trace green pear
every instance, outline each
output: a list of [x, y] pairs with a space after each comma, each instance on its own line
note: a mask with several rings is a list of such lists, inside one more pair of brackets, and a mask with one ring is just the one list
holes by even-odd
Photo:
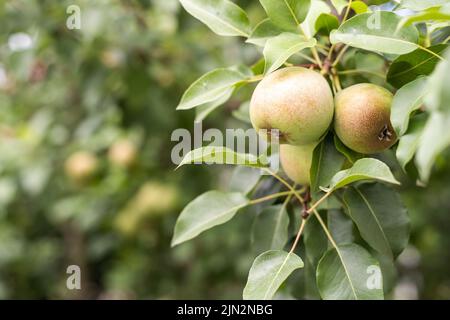
[[391, 147], [397, 140], [396, 134], [390, 121], [390, 113], [393, 97], [392, 93], [384, 88], [373, 84], [365, 83], [350, 86], [338, 93], [335, 98], [335, 111], [334, 128], [337, 135], [344, 144], [349, 148], [359, 153], [368, 154], [378, 153]]
[[310, 185], [310, 170], [312, 162], [313, 153], [317, 143], [312, 143], [312, 144], [301, 146], [296, 146], [284, 144], [280, 146], [280, 162], [283, 170], [290, 179], [295, 182], [302, 185]]
[[327, 82], [323, 76], [315, 71], [299, 67], [288, 67], [276, 71], [268, 75], [259, 83], [254, 92], [250, 104], [250, 116], [253, 127], [262, 135], [261, 129], [266, 129], [269, 135], [271, 129], [279, 129], [279, 140], [281, 144], [306, 145], [317, 141], [325, 134], [333, 119], [334, 108], [333, 95]]

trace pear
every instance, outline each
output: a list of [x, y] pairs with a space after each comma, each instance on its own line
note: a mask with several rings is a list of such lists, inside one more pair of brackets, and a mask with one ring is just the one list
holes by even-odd
[[[266, 76], [257, 86], [252, 96], [250, 104], [250, 117], [253, 127], [262, 135], [265, 128], [270, 136], [270, 129], [279, 129], [279, 140], [280, 144], [305, 145], [318, 141], [327, 131], [333, 119], [334, 108], [333, 95], [325, 78], [317, 72], [300, 67], [288, 67], [276, 71]], [[270, 137], [263, 135], [266, 139]]]
[[131, 141], [127, 139], [120, 139], [113, 144], [110, 148], [108, 152], [108, 158], [110, 162], [114, 165], [118, 167], [127, 168], [132, 166], [136, 162], [137, 154], [137, 148], [135, 144]]
[[280, 146], [280, 162], [283, 170], [290, 179], [295, 182], [302, 185], [310, 185], [310, 170], [312, 162], [313, 152], [317, 144], [316, 142], [311, 144], [302, 146], [296, 146], [284, 144]]
[[334, 128], [337, 135], [344, 144], [349, 148], [359, 153], [368, 154], [378, 153], [391, 147], [397, 141], [397, 137], [390, 121], [390, 113], [393, 97], [392, 93], [384, 88], [373, 84], [365, 83], [350, 86], [338, 93], [335, 98], [335, 111]]
[[95, 155], [87, 151], [78, 151], [69, 156], [65, 162], [64, 165], [65, 172], [67, 176], [77, 183], [82, 183], [88, 180], [94, 175], [97, 170], [99, 166], [97, 158]]

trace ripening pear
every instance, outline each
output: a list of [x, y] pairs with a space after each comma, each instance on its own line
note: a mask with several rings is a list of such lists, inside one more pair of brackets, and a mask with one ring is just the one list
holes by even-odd
[[296, 146], [284, 144], [280, 146], [280, 162], [283, 169], [287, 176], [293, 181], [299, 184], [304, 185], [310, 185], [310, 170], [312, 161], [313, 153], [317, 143], [312, 143], [312, 144], [301, 146]]
[[97, 170], [99, 166], [97, 158], [95, 155], [87, 151], [79, 151], [69, 156], [64, 165], [65, 172], [67, 176], [77, 183], [82, 183], [88, 180], [94, 175]]
[[254, 92], [250, 104], [250, 116], [253, 127], [261, 134], [260, 129], [266, 129], [269, 135], [271, 129], [279, 129], [279, 140], [280, 144], [305, 145], [317, 142], [325, 134], [333, 119], [334, 107], [333, 96], [329, 86], [324, 77], [315, 71], [299, 67], [287, 67], [274, 72], [268, 75], [259, 83]]
[[110, 162], [114, 165], [118, 167], [127, 168], [132, 166], [136, 162], [137, 154], [137, 148], [135, 144], [131, 141], [127, 139], [122, 139], [115, 142], [110, 148], [108, 152], [108, 158]]
[[338, 93], [335, 98], [335, 113], [334, 128], [337, 135], [344, 144], [349, 148], [359, 153], [368, 154], [378, 153], [391, 147], [397, 140], [396, 134], [390, 122], [390, 113], [393, 96], [391, 92], [384, 88], [373, 84], [365, 83], [350, 86]]

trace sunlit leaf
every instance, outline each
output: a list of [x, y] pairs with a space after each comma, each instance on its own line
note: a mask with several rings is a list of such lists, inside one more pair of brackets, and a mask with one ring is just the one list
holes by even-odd
[[261, 163], [257, 156], [250, 154], [238, 153], [226, 147], [218, 146], [205, 146], [193, 150], [186, 154], [177, 168], [187, 164], [197, 164], [201, 163], [212, 164], [223, 164], [238, 165], [261, 168], [266, 166]]
[[335, 8], [339, 15], [340, 14], [342, 13], [344, 8], [348, 6], [348, 1], [346, 0], [331, 0], [331, 2]]
[[285, 32], [271, 39], [267, 40], [264, 50], [265, 64], [265, 74], [270, 73], [274, 71], [284, 64], [291, 56], [300, 51], [306, 48], [313, 47], [315, 46], [317, 42], [316, 39], [310, 39], [308, 40], [304, 37], [297, 34]]
[[244, 300], [268, 300], [272, 298], [281, 285], [289, 276], [292, 272], [304, 266], [302, 259], [295, 254], [282, 251], [271, 250], [259, 255], [255, 260], [249, 272], [247, 283], [244, 289], [243, 296]]
[[249, 38], [246, 42], [254, 44], [263, 47], [265, 46], [267, 40], [280, 34], [283, 33], [283, 30], [279, 28], [269, 19], [266, 19], [262, 21], [254, 28]]
[[373, 158], [364, 158], [355, 162], [353, 166], [349, 169], [340, 171], [331, 179], [330, 186], [325, 190], [329, 191], [338, 189], [355, 182], [362, 181], [379, 181], [394, 184], [400, 184], [395, 178], [387, 165], [381, 161]]
[[201, 195], [188, 204], [181, 213], [177, 220], [171, 245], [175, 246], [181, 243], [189, 240], [197, 236], [201, 233], [213, 227], [224, 223], [232, 219], [238, 210], [246, 206], [249, 201], [245, 196], [240, 193], [225, 193], [218, 191], [210, 191]]
[[448, 0], [402, 0], [401, 3], [401, 7], [409, 9], [416, 11], [420, 11], [433, 7], [439, 6], [448, 3]]
[[416, 155], [415, 160], [421, 179], [425, 182], [427, 182], [431, 173], [435, 160], [440, 153], [450, 146], [450, 113], [432, 112], [423, 130], [423, 132], [420, 138], [419, 145]]
[[316, 24], [317, 21], [322, 14], [327, 14], [331, 13], [330, 7], [324, 2], [317, 0], [311, 0], [311, 6], [305, 19], [303, 23], [301, 23], [301, 27], [304, 33], [307, 38], [311, 38], [317, 33]]
[[390, 54], [406, 54], [420, 47], [417, 45], [418, 37], [418, 31], [412, 26], [396, 29], [401, 19], [392, 12], [379, 11], [372, 13], [366, 13], [357, 15], [343, 23], [338, 29], [333, 31], [330, 35], [330, 39], [332, 43], [344, 43], [348, 45], [366, 50], [380, 52]]
[[276, 26], [289, 31], [296, 31], [301, 22], [304, 20], [309, 9], [310, 4], [310, 0], [260, 0], [260, 2], [266, 12], [268, 16]]
[[181, 3], [186, 10], [193, 16], [208, 26], [211, 30], [219, 35], [226, 36], [240, 36], [247, 37], [250, 33], [250, 25], [246, 12], [229, 0], [180, 0]]
[[247, 78], [247, 76], [237, 71], [229, 69], [221, 68], [222, 69], [217, 69], [207, 73], [194, 82], [186, 91], [182, 97], [177, 109], [178, 110], [184, 110], [192, 108], [222, 99], [229, 93], [232, 88]]
[[427, 114], [424, 113], [416, 116], [411, 119], [408, 130], [400, 139], [396, 151], [396, 156], [400, 164], [405, 171], [406, 165], [412, 160], [419, 146], [420, 139], [427, 120]]
[[204, 120], [209, 114], [222, 105], [228, 101], [232, 95], [234, 90], [234, 88], [230, 88], [230, 89], [226, 91], [223, 95], [216, 100], [204, 104], [196, 107], [196, 115], [195, 120], [196, 122], [200, 122]]
[[420, 77], [404, 86], [397, 91], [395, 95], [392, 103], [391, 114], [391, 121], [394, 128], [398, 135], [398, 136], [402, 136], [406, 131], [408, 129], [409, 119], [412, 113], [417, 110], [422, 106], [424, 97], [426, 93], [425, 90], [427, 82], [427, 78], [423, 77]]

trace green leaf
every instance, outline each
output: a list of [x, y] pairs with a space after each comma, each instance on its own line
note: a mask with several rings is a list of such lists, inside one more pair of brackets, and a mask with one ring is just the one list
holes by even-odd
[[244, 300], [268, 300], [272, 298], [281, 285], [289, 276], [292, 272], [304, 266], [302, 259], [295, 254], [282, 251], [271, 250], [259, 255], [255, 260], [249, 272], [248, 280], [243, 293]]
[[330, 249], [323, 257], [319, 263], [317, 270], [317, 282], [319, 291], [322, 298], [326, 300], [379, 300], [384, 298], [382, 286], [382, 278], [379, 263], [363, 248], [355, 244], [346, 244], [342, 245], [338, 245], [338, 249]]
[[423, 113], [412, 118], [407, 132], [400, 138], [398, 146], [396, 150], [396, 156], [402, 168], [406, 171], [406, 166], [413, 158], [417, 150], [419, 145], [420, 139], [423, 133], [427, 118], [427, 114]]
[[211, 102], [206, 103], [202, 105], [196, 107], [196, 113], [195, 120], [196, 122], [200, 122], [204, 120], [209, 114], [222, 105], [228, 101], [232, 95], [234, 91], [234, 88], [230, 88], [230, 89], [226, 91], [223, 95], [216, 100]]
[[201, 195], [188, 204], [181, 213], [177, 220], [171, 245], [172, 247], [191, 239], [197, 236], [201, 233], [213, 227], [224, 223], [232, 219], [238, 210], [248, 205], [249, 201], [242, 193], [225, 193], [218, 191], [210, 191]]
[[343, 198], [347, 212], [355, 223], [362, 237], [370, 246], [381, 254], [393, 260], [402, 252], [408, 243], [409, 235], [409, 220], [406, 209], [402, 203], [398, 194], [393, 190], [382, 184], [368, 184], [347, 189]]
[[266, 45], [264, 49], [265, 65], [265, 72], [266, 74], [270, 73], [274, 71], [284, 64], [292, 55], [306, 48], [315, 46], [317, 42], [316, 39], [310, 39], [308, 40], [304, 37], [297, 34], [285, 32], [271, 39], [267, 40]]
[[419, 48], [418, 42], [418, 31], [412, 26], [397, 29], [400, 19], [397, 15], [391, 12], [379, 11], [374, 13], [366, 13], [357, 15], [343, 23], [338, 29], [333, 31], [330, 35], [330, 39], [333, 44], [341, 42], [354, 47], [372, 51], [390, 54], [405, 54]]
[[315, 24], [315, 30], [319, 33], [323, 34], [328, 35], [330, 34], [332, 30], [337, 29], [339, 26], [339, 22], [336, 16], [332, 15], [333, 14], [322, 13], [318, 18]]
[[450, 113], [432, 112], [421, 135], [418, 148], [415, 159], [416, 164], [422, 181], [427, 182], [431, 173], [431, 170], [438, 155], [450, 146]]
[[[389, 69], [387, 76], [387, 81], [396, 88], [400, 88], [410, 82], [422, 75], [428, 75], [432, 73], [436, 65], [440, 60], [434, 55], [421, 49], [418, 49], [405, 55], [400, 56], [394, 60]], [[441, 44], [427, 48], [427, 49], [437, 54], [441, 54], [448, 46], [448, 44]]]
[[450, 109], [449, 105], [450, 99], [450, 90], [448, 90], [450, 81], [450, 50], [447, 50], [445, 56], [445, 60], [441, 61], [437, 66], [433, 73], [429, 76], [429, 80], [426, 89], [427, 93], [424, 100], [427, 108], [433, 111], [441, 111], [449, 113]]
[[242, 103], [238, 109], [233, 111], [232, 114], [235, 118], [249, 124], [251, 124], [250, 115], [249, 113], [250, 101], [246, 101]]
[[308, 259], [305, 260], [305, 265], [303, 269], [304, 295], [305, 296], [301, 297], [307, 300], [320, 300], [320, 295], [317, 288], [316, 275], [316, 267], [312, 265]]
[[355, 164], [349, 169], [338, 172], [331, 180], [329, 188], [325, 189], [328, 192], [336, 190], [345, 186], [352, 183], [360, 181], [374, 181], [374, 180], [398, 185], [400, 184], [395, 178], [392, 174], [389, 168], [386, 164], [379, 160], [372, 158], [364, 158], [355, 162]]
[[391, 114], [391, 121], [394, 128], [398, 136], [401, 136], [407, 131], [409, 123], [409, 119], [412, 113], [417, 110], [422, 106], [424, 97], [426, 93], [424, 89], [425, 89], [427, 82], [427, 77], [420, 77], [404, 86], [397, 91], [395, 95], [392, 103]]
[[245, 193], [243, 194], [248, 194], [252, 190], [253, 190], [261, 178], [261, 171], [258, 169], [249, 167], [239, 166], [234, 169], [230, 180], [228, 189], [231, 191]]
[[317, 0], [312, 0], [310, 9], [304, 21], [301, 25], [301, 27], [305, 35], [308, 39], [313, 37], [317, 32], [316, 23], [321, 14], [327, 14], [331, 13], [330, 7], [325, 3], [321, 1]]
[[414, 23], [418, 23], [422, 22], [431, 21], [436, 22], [441, 21], [449, 21], [450, 19], [450, 12], [448, 9], [444, 10], [444, 8], [430, 8], [430, 9], [403, 18], [399, 26], [408, 26]]
[[215, 33], [222, 36], [239, 36], [248, 37], [250, 30], [250, 24], [246, 12], [229, 0], [180, 0], [183, 7], [193, 16], [208, 26]]
[[329, 134], [315, 149], [313, 153], [312, 165], [310, 170], [311, 184], [311, 190], [315, 192], [319, 191], [321, 186], [324, 187], [329, 185], [330, 181], [337, 172], [342, 169], [345, 159], [343, 155], [336, 149], [334, 142], [333, 135]]
[[185, 110], [200, 106], [210, 102], [215, 102], [224, 98], [236, 85], [245, 80], [247, 76], [237, 71], [224, 68], [219, 69], [207, 73], [194, 82], [186, 91], [183, 95], [179, 104], [176, 110]]
[[416, 11], [420, 11], [425, 10], [429, 8], [439, 6], [448, 3], [448, 0], [402, 0], [401, 5], [402, 8], [405, 8], [410, 9]]
[[258, 157], [252, 154], [248, 154], [238, 153], [228, 148], [220, 146], [206, 146], [195, 149], [191, 151], [186, 155], [178, 166], [177, 169], [182, 166], [188, 164], [197, 164], [201, 163], [214, 164], [220, 164], [241, 165], [251, 167], [262, 168], [266, 166], [258, 159]]
[[310, 0], [260, 0], [260, 2], [269, 17], [275, 25], [285, 30], [292, 31], [296, 31], [301, 22], [304, 20], [308, 12], [310, 4]]
[[356, 14], [360, 14], [365, 13], [369, 11], [367, 4], [362, 1], [358, 1], [353, 1], [351, 4], [351, 8], [354, 10]]
[[346, 0], [331, 0], [331, 2], [335, 8], [338, 14], [342, 14], [344, 8], [348, 6], [348, 1]]
[[253, 245], [257, 251], [261, 252], [269, 250], [282, 250], [284, 247], [288, 239], [288, 230], [289, 220], [286, 208], [286, 204], [279, 204], [281, 205], [276, 205], [265, 208], [256, 218], [255, 224], [253, 226], [253, 234], [252, 241]]
[[351, 164], [353, 164], [358, 160], [364, 157], [365, 156], [352, 150], [345, 146], [339, 138], [335, 135], [334, 137], [334, 141], [336, 149], [343, 155], [344, 155]]
[[282, 33], [284, 31], [283, 30], [279, 28], [269, 19], [266, 19], [262, 21], [255, 27], [250, 36], [246, 41], [247, 43], [251, 43], [259, 46], [264, 47], [268, 39], [276, 36]]
[[338, 244], [346, 244], [354, 242], [355, 238], [353, 234], [353, 223], [351, 219], [344, 213], [343, 213], [341, 209], [332, 209], [328, 210], [327, 219], [327, 226], [334, 240]]
[[304, 231], [303, 237], [303, 241], [305, 246], [306, 254], [306, 258], [315, 269], [317, 266], [320, 259], [323, 255], [328, 249], [328, 240], [318, 220], [314, 218], [311, 218], [306, 225]]

